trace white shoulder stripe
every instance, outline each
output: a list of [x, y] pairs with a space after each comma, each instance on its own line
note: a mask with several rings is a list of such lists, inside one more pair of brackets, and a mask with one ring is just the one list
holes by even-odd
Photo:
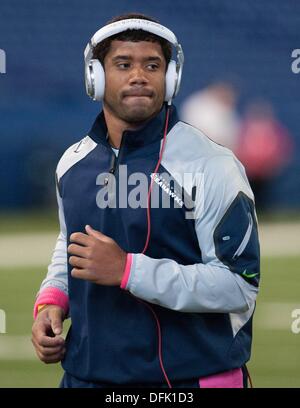
[[88, 155], [98, 144], [92, 140], [88, 135], [80, 141], [74, 144], [65, 151], [59, 162], [57, 166], [57, 178], [58, 182], [65, 173], [73, 166], [78, 162]]

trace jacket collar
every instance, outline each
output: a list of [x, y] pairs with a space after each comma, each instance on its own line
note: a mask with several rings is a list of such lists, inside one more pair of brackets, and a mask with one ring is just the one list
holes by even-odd
[[[163, 137], [164, 132], [167, 108], [167, 104], [164, 104], [160, 112], [153, 118], [140, 128], [136, 130], [127, 130], [123, 132], [122, 139], [122, 143], [129, 147], [136, 148], [141, 147], [159, 140]], [[109, 144], [107, 140], [107, 128], [103, 111], [96, 117], [96, 118], [88, 135], [97, 143], [105, 144], [109, 148]], [[173, 104], [170, 108], [170, 113], [168, 127], [168, 131], [179, 121], [176, 108]]]

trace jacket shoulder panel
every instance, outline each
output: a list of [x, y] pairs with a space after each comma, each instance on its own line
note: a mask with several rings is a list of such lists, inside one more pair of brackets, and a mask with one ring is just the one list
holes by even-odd
[[[177, 153], [180, 153], [181, 157], [184, 153], [189, 155], [186, 159], [190, 161], [200, 159], [208, 159], [215, 156], [226, 155], [230, 156], [234, 156], [231, 150], [217, 143], [212, 140], [200, 130], [184, 122], [179, 121], [171, 130], [168, 135], [168, 139], [170, 139], [169, 148], [172, 147], [176, 149]], [[183, 161], [185, 158], [183, 156]]]
[[58, 163], [56, 171], [57, 177], [57, 181], [59, 182], [62, 176], [73, 166], [88, 155], [98, 144], [92, 140], [89, 136], [83, 137], [83, 139], [69, 147], [64, 153]]
[[[176, 180], [181, 186], [184, 180], [186, 193], [190, 194], [194, 183], [190, 182], [197, 177], [199, 182], [209, 178], [213, 175], [217, 177], [224, 172], [224, 167], [230, 166], [234, 163], [243, 175], [244, 169], [242, 165], [230, 150], [214, 142], [199, 130], [183, 122], [178, 122], [171, 130], [168, 134], [167, 141], [161, 164]], [[192, 177], [185, 177], [188, 175], [192, 175]]]

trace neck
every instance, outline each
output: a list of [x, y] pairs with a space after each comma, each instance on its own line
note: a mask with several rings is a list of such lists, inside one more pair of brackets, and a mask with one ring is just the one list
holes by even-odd
[[113, 114], [107, 106], [103, 105], [103, 110], [106, 123], [108, 132], [108, 138], [111, 146], [115, 148], [119, 148], [121, 143], [122, 135], [125, 130], [135, 130], [142, 126], [146, 121], [138, 123], [129, 123], [121, 119]]

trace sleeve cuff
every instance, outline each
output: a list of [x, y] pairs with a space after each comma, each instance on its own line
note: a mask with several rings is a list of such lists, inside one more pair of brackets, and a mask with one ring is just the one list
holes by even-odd
[[47, 287], [41, 291], [36, 300], [34, 307], [33, 317], [36, 319], [38, 312], [38, 308], [40, 305], [44, 305], [46, 304], [51, 305], [55, 305], [60, 306], [64, 311], [66, 316], [68, 314], [69, 304], [69, 299], [67, 295], [61, 290], [57, 288], [53, 287]]
[[133, 254], [129, 253], [127, 255], [126, 261], [125, 268], [123, 276], [120, 287], [122, 288], [120, 289], [126, 289], [128, 281], [129, 280], [132, 263], [133, 258]]

